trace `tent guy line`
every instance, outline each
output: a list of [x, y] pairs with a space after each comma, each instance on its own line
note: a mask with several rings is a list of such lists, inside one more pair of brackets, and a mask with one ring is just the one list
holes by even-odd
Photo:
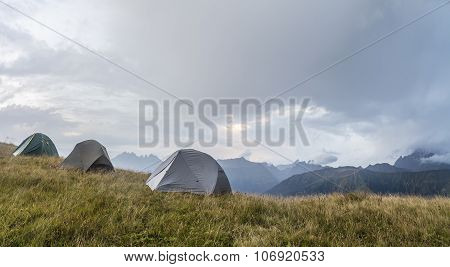
[[[181, 99], [175, 95], [146, 79], [140, 75], [130, 70], [122, 65], [103, 55], [93, 50], [85, 45], [62, 33], [33, 17], [13, 6], [5, 2], [0, 0], [1, 4], [52, 32], [66, 40], [71, 42], [106, 62], [140, 80], [154, 88], [190, 106], [192, 105]], [[305, 84], [337, 66], [349, 60], [353, 57], [365, 51], [401, 31], [450, 4], [450, 1], [446, 1], [416, 18], [379, 38], [378, 39], [359, 49], [353, 53], [339, 60], [316, 73], [308, 77], [294, 86], [283, 91], [265, 102], [266, 103], [287, 93]], [[259, 143], [260, 146], [285, 159], [292, 163], [293, 161], [261, 143]], [[332, 183], [333, 182], [321, 176], [314, 171], [308, 170], [305, 167], [305, 170], [312, 172], [324, 179]], [[144, 169], [144, 170], [150, 167], [150, 166]], [[337, 186], [341, 187], [335, 184]]]
[[87, 51], [98, 58], [105, 62], [110, 64], [119, 69], [127, 73], [135, 78], [160, 91], [171, 97], [176, 99], [190, 106], [192, 106], [191, 104], [183, 100], [177, 96], [145, 78], [135, 72], [116, 62], [104, 55], [100, 53], [95, 51], [87, 46], [64, 34], [58, 31], [52, 27], [31, 16], [15, 7], [5, 2], [0, 0], [0, 4], [2, 4], [6, 7], [25, 17], [30, 20], [44, 28], [50, 31], [64, 39], [70, 42]]
[[[33, 17], [11, 5], [0, 0], [0, 3], [19, 14], [25, 17], [41, 26], [54, 33], [66, 40], [73, 43], [83, 49], [84, 49], [102, 60], [120, 69], [125, 72], [155, 88], [156, 88], [170, 96], [190, 106], [192, 106], [191, 104], [181, 99], [175, 95], [162, 88], [151, 82], [139, 75], [123, 66], [117, 63], [105, 56], [91, 49], [85, 45], [62, 33]], [[280, 156], [280, 154], [260, 143], [259, 145]], [[333, 182], [326, 178], [316, 173], [316, 175], [334, 184]], [[153, 166], [153, 164], [143, 169], [143, 170], [147, 169]], [[290, 158], [288, 161], [293, 162]], [[335, 185], [341, 188], [343, 188], [336, 184]], [[288, 159], [284, 155], [283, 158]]]
[[381, 42], [398, 33], [427, 17], [431, 15], [450, 4], [450, 1], [446, 1], [432, 9], [426, 12], [420, 16], [397, 28], [375, 40], [361, 48], [329, 65], [321, 70], [309, 76], [295, 85], [289, 88], [282, 91], [278, 94], [272, 97], [263, 104], [265, 104], [282, 96], [289, 92], [294, 90], [301, 86], [306, 84], [316, 78], [338, 66], [346, 62], [352, 58], [368, 50]]

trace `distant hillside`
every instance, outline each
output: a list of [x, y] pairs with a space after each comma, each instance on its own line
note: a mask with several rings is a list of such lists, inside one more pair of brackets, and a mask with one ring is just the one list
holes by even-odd
[[262, 193], [268, 190], [274, 186], [279, 182], [277, 178], [273, 175], [265, 163], [257, 163], [249, 161], [244, 158], [238, 158], [236, 159], [218, 160], [218, 162], [222, 167], [227, 175], [230, 181], [233, 191], [237, 192], [254, 193]]
[[388, 173], [393, 173], [406, 172], [407, 170], [396, 167], [386, 163], [381, 163], [383, 164], [377, 164], [368, 166], [366, 169], [367, 170], [375, 172]]
[[407, 156], [401, 157], [395, 162], [394, 167], [400, 168], [412, 171], [418, 171], [441, 170], [450, 170], [450, 164], [443, 163], [439, 162], [435, 162], [431, 161], [432, 157], [436, 155], [435, 153], [429, 152], [425, 150], [417, 150], [411, 154]]
[[280, 171], [279, 172], [277, 176], [277, 178], [281, 181], [282, 181], [291, 177], [295, 175], [297, 175], [313, 171], [315, 171], [323, 169], [324, 167], [320, 165], [306, 162], [302, 161], [297, 161], [293, 163], [286, 165], [281, 165], [277, 166]]
[[0, 246], [64, 246], [163, 247], [208, 246], [216, 247], [239, 246], [262, 247], [287, 246], [321, 247], [336, 246], [450, 246], [449, 218], [450, 198], [390, 197], [363, 194], [338, 194], [327, 196], [283, 199], [264, 196], [248, 196], [240, 194], [217, 196], [154, 192], [145, 184], [146, 174], [120, 170], [110, 173], [83, 172], [59, 169], [60, 158], [41, 158], [20, 157], [0, 159]]
[[308, 173], [294, 176], [282, 182], [267, 192], [269, 194], [287, 196], [298, 196], [322, 194], [327, 194], [337, 192], [347, 192], [362, 191], [380, 194], [422, 195], [424, 196], [437, 195], [449, 196], [450, 190], [450, 171], [444, 170], [421, 172], [389, 173], [379, 173], [351, 167], [343, 167], [345, 168], [327, 169], [322, 170], [312, 173]]
[[161, 162], [159, 158], [153, 155], [138, 156], [134, 153], [129, 153], [125, 152], [118, 155], [111, 160], [115, 168], [118, 168], [126, 170], [130, 170], [140, 172], [151, 172], [155, 170]]
[[0, 158], [11, 156], [14, 151], [16, 148], [16, 146], [12, 144], [0, 143]]
[[319, 165], [302, 162], [297, 161], [291, 164], [275, 166], [268, 163], [260, 163], [252, 162], [244, 158], [238, 158], [236, 159], [218, 160], [219, 164], [223, 167], [230, 180], [233, 190], [237, 192], [254, 193], [262, 193], [268, 190], [280, 182], [296, 174], [302, 174], [309, 171], [323, 169], [323, 167]]

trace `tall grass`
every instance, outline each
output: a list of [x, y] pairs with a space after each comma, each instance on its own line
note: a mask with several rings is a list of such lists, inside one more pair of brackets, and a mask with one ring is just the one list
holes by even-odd
[[86, 173], [58, 169], [60, 158], [0, 158], [0, 246], [7, 246], [450, 246], [450, 200], [446, 198], [388, 197], [364, 194], [337, 195], [286, 199], [238, 194], [221, 196], [203, 196], [188, 194], [152, 192], [144, 183], [148, 175], [118, 170], [113, 173]]
[[16, 148], [16, 146], [12, 144], [9, 144], [0, 142], [0, 158], [8, 157], [12, 155], [12, 154]]

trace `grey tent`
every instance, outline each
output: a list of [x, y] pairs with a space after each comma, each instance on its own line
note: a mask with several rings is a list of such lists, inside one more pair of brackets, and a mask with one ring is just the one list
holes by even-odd
[[62, 168], [69, 169], [79, 169], [85, 171], [99, 170], [108, 171], [113, 171], [114, 169], [108, 154], [106, 148], [98, 142], [94, 140], [88, 140], [77, 144], [73, 150], [61, 165]]
[[187, 192], [201, 194], [218, 194], [231, 193], [231, 187], [228, 179], [222, 167], [210, 155], [191, 149], [186, 149], [178, 151], [171, 155], [168, 159], [161, 163], [155, 171], [149, 178], [146, 183], [152, 190], [167, 192]]
[[24, 155], [29, 156], [52, 156], [59, 157], [56, 147], [50, 138], [44, 134], [40, 133], [35, 133], [24, 140], [16, 149], [13, 153], [14, 156]]

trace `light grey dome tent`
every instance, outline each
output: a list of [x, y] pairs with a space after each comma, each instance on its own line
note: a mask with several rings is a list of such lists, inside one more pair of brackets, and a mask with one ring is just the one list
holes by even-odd
[[106, 148], [98, 142], [94, 140], [88, 140], [77, 144], [73, 150], [65, 160], [61, 163], [61, 168], [68, 169], [79, 169], [85, 171], [101, 170], [104, 171], [113, 171], [114, 169], [108, 154]]
[[171, 155], [168, 159], [161, 163], [155, 171], [149, 178], [146, 183], [152, 190], [167, 192], [187, 192], [199, 194], [224, 194], [232, 192], [229, 181], [224, 171], [217, 161], [207, 154], [191, 149], [186, 149], [178, 151]]

